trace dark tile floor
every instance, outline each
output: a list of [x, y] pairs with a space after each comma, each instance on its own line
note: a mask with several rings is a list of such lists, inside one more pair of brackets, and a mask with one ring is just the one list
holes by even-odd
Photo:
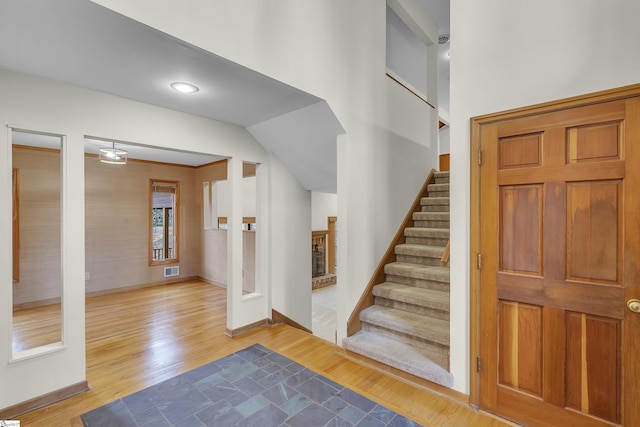
[[184, 427], [199, 426], [252, 426], [267, 427], [276, 426], [305, 427], [328, 426], [340, 427], [355, 426], [419, 426], [410, 420], [260, 345], [255, 345], [248, 348], [84, 414], [81, 419], [87, 427], [143, 426], [147, 427], [174, 426]]

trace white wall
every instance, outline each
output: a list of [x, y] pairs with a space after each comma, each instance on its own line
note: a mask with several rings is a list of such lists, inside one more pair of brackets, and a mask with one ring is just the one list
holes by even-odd
[[387, 68], [407, 82], [415, 89], [427, 98], [427, 47], [392, 10], [391, 7], [387, 6], [387, 29], [386, 52], [386, 64]]
[[[349, 195], [337, 204], [340, 221], [340, 240], [346, 239], [357, 244], [340, 243], [341, 282], [349, 285], [339, 287], [338, 328], [339, 343], [346, 334], [346, 322], [402, 219], [431, 169], [437, 167], [437, 113], [416, 97], [400, 87], [386, 76], [385, 52], [386, 38], [386, 0], [333, 0], [313, 1], [283, 0], [268, 2], [261, 0], [236, 0], [196, 1], [189, 10], [172, 0], [93, 0], [96, 2], [223, 57], [324, 99], [332, 109], [347, 135], [338, 137], [342, 146], [338, 153], [338, 193]], [[437, 40], [437, 29], [428, 17], [418, 15], [422, 10], [416, 0], [394, 0], [393, 4], [407, 6], [426, 35], [433, 41]]]
[[229, 197], [229, 184], [227, 180], [220, 180], [214, 181], [211, 190], [212, 212], [212, 227], [217, 228], [217, 221], [218, 217], [228, 217], [229, 213], [229, 208], [228, 203]]
[[445, 154], [450, 153], [450, 126], [443, 126], [439, 131], [439, 154]]
[[469, 391], [469, 250], [469, 161], [469, 121], [471, 117], [640, 82], [640, 57], [637, 46], [640, 30], [637, 20], [640, 15], [640, 2], [633, 0], [614, 0], [610, 1], [584, 0], [517, 2], [506, 0], [451, 0], [451, 139], [457, 142], [451, 146], [451, 348], [451, 364], [456, 389], [465, 392]]
[[[272, 203], [269, 214], [271, 225], [269, 231], [271, 238], [269, 249], [270, 263], [271, 304], [273, 309], [292, 319], [309, 330], [312, 330], [311, 304], [311, 193], [303, 188], [300, 184], [288, 178], [292, 176], [276, 156], [270, 153], [268, 161], [270, 166], [269, 191]], [[279, 249], [283, 247], [290, 248], [286, 253]]]
[[[214, 227], [217, 223], [217, 217], [227, 217], [229, 213], [228, 201], [230, 196], [229, 193], [230, 183], [226, 180], [219, 180], [213, 182], [211, 193], [212, 205], [212, 211], [214, 212], [213, 221]], [[242, 215], [246, 217], [256, 217], [256, 177], [246, 177], [242, 179]]]
[[311, 218], [312, 230], [324, 230], [328, 229], [328, 216], [337, 216], [338, 207], [337, 202], [337, 195], [331, 193], [311, 192], [312, 220]]
[[311, 105], [248, 127], [247, 129], [266, 150], [274, 153], [300, 182], [305, 189], [312, 191], [335, 192], [337, 184], [335, 164], [336, 155], [335, 146], [336, 135], [343, 133], [343, 129], [332, 111], [324, 100]]
[[[84, 301], [85, 295], [84, 264], [84, 135], [91, 135], [111, 139], [159, 146], [180, 149], [232, 157], [261, 164], [267, 155], [245, 129], [230, 125], [175, 112], [72, 86], [0, 70], [0, 113], [2, 130], [0, 136], [0, 235], [10, 235], [11, 231], [11, 159], [7, 125], [17, 125], [26, 129], [45, 131], [66, 135], [63, 151], [64, 208], [66, 212], [63, 216], [63, 306], [64, 348], [47, 354], [11, 362], [11, 307], [11, 239], [0, 239], [0, 346], [0, 385], [0, 408], [4, 408], [82, 381], [86, 378], [85, 359]], [[281, 174], [272, 180], [272, 186], [287, 186], [291, 177]], [[253, 314], [264, 318], [268, 296], [262, 295], [264, 310]], [[278, 246], [274, 249], [283, 254], [288, 247]]]

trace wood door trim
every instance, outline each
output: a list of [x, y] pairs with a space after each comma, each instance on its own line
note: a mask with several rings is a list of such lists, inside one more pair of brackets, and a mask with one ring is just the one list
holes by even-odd
[[327, 250], [328, 258], [328, 270], [329, 274], [335, 274], [336, 257], [335, 250], [336, 240], [336, 228], [337, 216], [329, 216], [328, 219], [328, 228], [327, 226], [329, 232], [328, 236], [328, 252]]
[[489, 114], [474, 117], [470, 118], [470, 355], [470, 402], [472, 406], [480, 407], [480, 375], [476, 368], [481, 346], [480, 314], [481, 302], [480, 288], [481, 284], [481, 270], [477, 268], [477, 257], [480, 252], [482, 221], [480, 214], [481, 205], [480, 192], [481, 180], [480, 182], [481, 168], [478, 162], [481, 145], [481, 131], [484, 126], [501, 121], [554, 112], [567, 109], [586, 106], [640, 96], [640, 84], [625, 86], [592, 93]]
[[640, 95], [640, 84], [636, 84], [592, 93], [576, 96], [514, 109], [477, 116], [471, 118], [472, 123], [487, 124], [511, 119], [522, 118], [539, 114], [549, 113], [562, 110], [630, 98]]

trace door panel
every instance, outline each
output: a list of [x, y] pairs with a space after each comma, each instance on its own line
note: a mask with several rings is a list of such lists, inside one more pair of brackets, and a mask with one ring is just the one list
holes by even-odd
[[640, 316], [626, 309], [626, 299], [640, 297], [638, 269], [640, 254], [639, 214], [640, 210], [640, 173], [634, 171], [640, 163], [640, 102], [637, 97], [481, 124], [479, 132], [484, 161], [480, 171], [481, 252], [485, 261], [480, 274], [480, 352], [483, 368], [480, 374], [480, 407], [527, 425], [633, 425], [640, 417], [640, 396], [637, 375]]
[[542, 319], [542, 311], [540, 306], [531, 305], [503, 300], [499, 304], [499, 333], [499, 385], [510, 388], [536, 396], [541, 397], [542, 373], [541, 367], [542, 353], [541, 331]]
[[542, 197], [543, 189], [541, 185], [521, 186], [504, 186], [500, 188], [500, 257], [500, 271], [535, 275], [542, 276], [541, 226], [542, 222]]
[[580, 281], [606, 283], [619, 286], [622, 266], [621, 259], [621, 247], [618, 237], [621, 233], [619, 216], [622, 212], [619, 208], [622, 191], [622, 180], [614, 181], [586, 182], [567, 183], [567, 251], [568, 265], [567, 278]]
[[567, 341], [567, 407], [584, 413], [588, 413], [600, 418], [616, 422], [620, 419], [619, 405], [620, 377], [620, 322], [610, 319], [593, 316], [582, 313], [569, 312], [566, 319]]

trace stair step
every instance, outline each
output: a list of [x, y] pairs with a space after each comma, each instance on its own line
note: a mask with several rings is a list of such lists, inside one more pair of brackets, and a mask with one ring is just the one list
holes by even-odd
[[420, 201], [421, 206], [422, 205], [449, 205], [449, 197], [422, 197]]
[[418, 264], [428, 266], [441, 266], [441, 258], [445, 248], [441, 246], [434, 246], [410, 244], [402, 244], [396, 246], [394, 250], [397, 262]]
[[433, 228], [411, 227], [406, 227], [403, 234], [407, 237], [434, 238], [440, 238], [449, 239], [450, 232], [448, 228], [447, 229]]
[[414, 212], [412, 217], [414, 221], [414, 226], [420, 228], [446, 228], [448, 229], [450, 225], [449, 218], [450, 217], [449, 212]]
[[450, 216], [449, 212], [415, 212], [411, 215], [414, 221], [449, 221]]
[[438, 179], [443, 180], [449, 180], [449, 171], [437, 171], [433, 176], [436, 180], [437, 181]]
[[442, 192], [431, 192], [429, 193], [429, 197], [448, 198], [450, 197], [450, 193], [448, 191], [444, 191]]
[[449, 183], [450, 181], [450, 177], [449, 172], [436, 172], [434, 176], [436, 185], [437, 184], [444, 183]]
[[377, 325], [387, 329], [417, 337], [447, 347], [449, 346], [449, 322], [438, 319], [434, 319], [424, 316], [392, 308], [384, 307], [373, 305], [364, 310], [360, 314], [360, 318], [362, 322]]
[[408, 227], [404, 229], [405, 243], [412, 244], [418, 244], [445, 247], [449, 239], [449, 228], [432, 228], [412, 227]]
[[453, 375], [445, 368], [434, 362], [432, 358], [439, 358], [439, 355], [434, 355], [427, 350], [415, 347], [386, 337], [373, 334], [366, 331], [361, 331], [356, 334], [343, 340], [342, 344], [345, 349], [409, 373], [416, 376], [449, 388], [453, 387]]
[[442, 355], [444, 361], [449, 356], [449, 321], [433, 318], [402, 310], [377, 305], [373, 305], [362, 311], [360, 315], [363, 330], [384, 336], [421, 348], [429, 350], [433, 353]]
[[440, 259], [442, 256], [444, 251], [444, 247], [436, 246], [422, 245], [406, 244], [396, 245], [394, 251], [396, 255], [401, 255], [417, 257], [430, 258], [435, 258]]
[[449, 197], [422, 197], [420, 203], [422, 212], [449, 212]]
[[397, 262], [386, 264], [384, 270], [387, 282], [398, 283], [423, 288], [449, 292], [450, 271], [448, 267], [427, 266], [409, 263]]
[[375, 304], [406, 311], [443, 320], [449, 320], [449, 293], [435, 290], [420, 288], [403, 284], [389, 282], [385, 282], [373, 287], [373, 293], [375, 297]]
[[449, 197], [449, 183], [438, 183], [434, 184], [429, 184], [428, 187], [428, 197]]

